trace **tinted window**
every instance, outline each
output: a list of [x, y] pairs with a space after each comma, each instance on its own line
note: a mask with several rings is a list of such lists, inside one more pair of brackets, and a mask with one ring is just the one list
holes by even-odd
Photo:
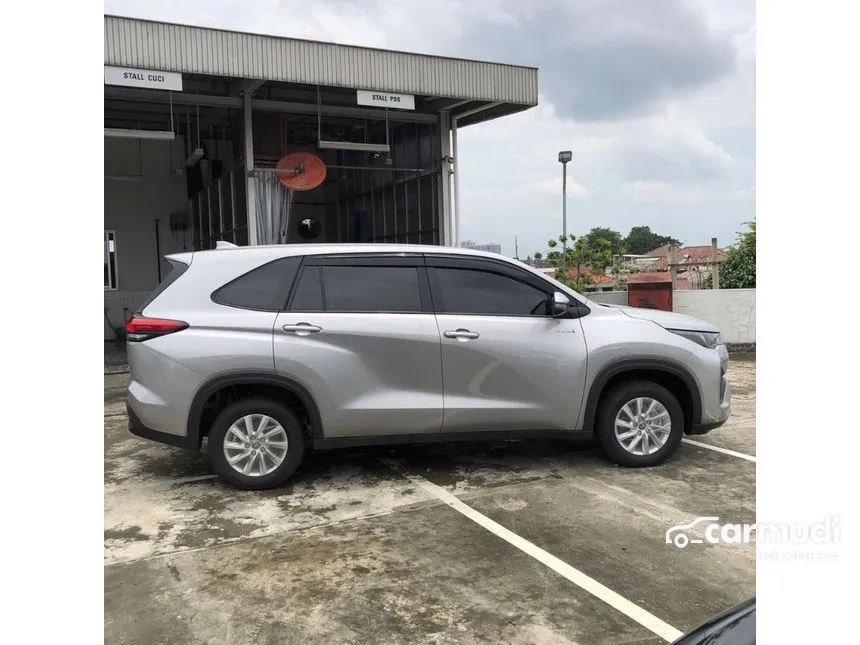
[[323, 311], [321, 272], [321, 267], [315, 266], [309, 266], [304, 268], [300, 279], [296, 287], [290, 309], [294, 311]]
[[327, 311], [382, 312], [418, 312], [422, 311], [418, 273], [417, 268], [400, 266], [324, 266], [323, 271], [325, 304]]
[[266, 311], [279, 311], [284, 307], [290, 287], [296, 275], [300, 261], [300, 257], [291, 257], [276, 260], [251, 271], [223, 286], [212, 294], [212, 299], [217, 303], [235, 307]]
[[435, 302], [437, 312], [480, 315], [535, 316], [547, 316], [547, 293], [507, 276], [479, 270], [444, 268], [435, 268], [435, 272], [441, 302]]

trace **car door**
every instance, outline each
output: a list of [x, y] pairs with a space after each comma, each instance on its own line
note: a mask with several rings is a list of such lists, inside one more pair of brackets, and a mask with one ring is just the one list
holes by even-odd
[[442, 428], [443, 410], [440, 334], [432, 309], [423, 256], [357, 254], [350, 256], [306, 256], [286, 311], [279, 314], [274, 327], [274, 354], [276, 370], [299, 380], [307, 386], [318, 404], [326, 438], [438, 433]]
[[427, 256], [428, 276], [441, 337], [445, 412], [442, 432], [459, 432], [505, 430], [569, 430], [575, 427], [582, 403], [586, 369], [586, 348], [580, 321], [575, 314], [560, 318], [552, 317], [549, 302], [555, 289], [550, 283], [509, 263], [490, 259], [447, 256]]

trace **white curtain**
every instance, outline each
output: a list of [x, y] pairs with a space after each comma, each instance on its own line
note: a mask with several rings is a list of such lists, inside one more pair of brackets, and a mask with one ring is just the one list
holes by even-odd
[[277, 178], [276, 173], [264, 172], [256, 173], [257, 231], [258, 244], [283, 244], [287, 242], [287, 234], [290, 224], [290, 212], [294, 191], [286, 189]]

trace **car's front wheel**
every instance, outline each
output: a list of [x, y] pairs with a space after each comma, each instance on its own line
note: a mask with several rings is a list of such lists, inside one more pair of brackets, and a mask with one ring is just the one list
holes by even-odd
[[304, 438], [300, 422], [292, 412], [279, 402], [267, 399], [255, 398], [238, 401], [228, 406], [217, 417], [209, 432], [208, 451], [213, 468], [222, 480], [236, 487], [247, 490], [262, 490], [281, 486], [295, 471], [301, 462], [304, 451]]
[[682, 408], [674, 395], [662, 385], [646, 381], [630, 381], [619, 385], [604, 394], [599, 410], [596, 431], [597, 438], [604, 451], [612, 460], [621, 465], [631, 467], [653, 466], [661, 464], [677, 450], [683, 436], [684, 420]]

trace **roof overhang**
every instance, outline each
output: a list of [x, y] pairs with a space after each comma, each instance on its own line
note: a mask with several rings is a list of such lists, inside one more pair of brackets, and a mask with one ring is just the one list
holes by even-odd
[[[353, 110], [356, 116], [377, 113], [379, 109], [358, 107], [355, 100], [357, 89], [414, 95], [415, 110], [388, 110], [390, 118], [419, 121], [448, 110], [452, 116], [470, 112], [457, 123], [460, 127], [528, 109], [538, 104], [538, 73], [536, 68], [376, 49], [296, 39], [244, 33], [105, 15], [104, 21], [105, 65], [180, 73], [191, 81], [183, 94], [173, 94], [174, 105], [189, 103], [230, 108], [239, 107], [242, 92], [255, 93], [254, 109], [282, 110], [291, 103], [299, 110], [316, 103], [316, 91], [322, 87], [322, 109]], [[105, 98], [154, 97], [157, 93], [106, 85]], [[295, 101], [296, 92], [306, 92], [308, 98]]]

